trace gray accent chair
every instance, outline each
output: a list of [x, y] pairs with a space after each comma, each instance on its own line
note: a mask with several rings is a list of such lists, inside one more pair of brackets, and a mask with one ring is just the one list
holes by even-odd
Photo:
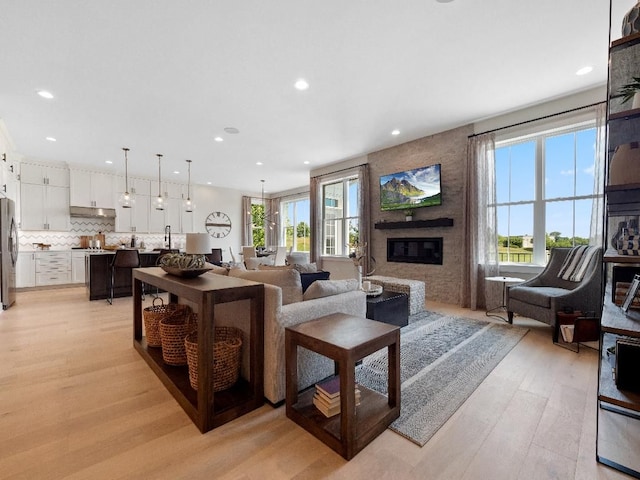
[[571, 248], [554, 248], [551, 252], [550, 259], [545, 269], [537, 276], [523, 283], [507, 287], [507, 295], [506, 302], [509, 323], [513, 323], [513, 317], [514, 313], [540, 321], [552, 326], [556, 325], [556, 313], [566, 308], [570, 308], [584, 312], [593, 312], [592, 315], [599, 317], [602, 309], [602, 249], [598, 248], [597, 253], [591, 258], [583, 279], [579, 282], [567, 281], [557, 276]]

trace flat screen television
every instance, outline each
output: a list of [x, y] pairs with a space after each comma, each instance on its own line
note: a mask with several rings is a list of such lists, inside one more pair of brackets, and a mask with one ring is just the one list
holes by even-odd
[[432, 206], [441, 205], [441, 164], [437, 164], [406, 171], [380, 176], [380, 196], [381, 210], [401, 210]]

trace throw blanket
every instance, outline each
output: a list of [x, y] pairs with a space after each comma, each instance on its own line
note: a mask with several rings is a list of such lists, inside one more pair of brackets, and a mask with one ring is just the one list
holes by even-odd
[[580, 282], [583, 278], [592, 256], [597, 252], [598, 247], [592, 246], [580, 246], [572, 248], [572, 249], [567, 256], [558, 274], [558, 278], [574, 282]]

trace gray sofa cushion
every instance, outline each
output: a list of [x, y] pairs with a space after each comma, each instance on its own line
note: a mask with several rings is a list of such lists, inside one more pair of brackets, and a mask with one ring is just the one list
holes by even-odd
[[519, 300], [527, 303], [545, 308], [551, 308], [551, 297], [561, 297], [566, 295], [571, 290], [555, 287], [524, 287], [512, 286], [509, 291], [509, 297], [512, 299]]

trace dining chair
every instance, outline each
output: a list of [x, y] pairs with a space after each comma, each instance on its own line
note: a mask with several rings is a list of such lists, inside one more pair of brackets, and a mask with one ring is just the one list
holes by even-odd
[[285, 261], [287, 253], [287, 247], [285, 246], [280, 246], [276, 248], [276, 252], [274, 262], [274, 266], [283, 266], [286, 264]]
[[[119, 269], [125, 269], [140, 268], [140, 260], [139, 251], [136, 249], [118, 249], [115, 253], [112, 261], [110, 265], [109, 288], [109, 297], [106, 301], [112, 305], [113, 300], [115, 277], [116, 271]], [[144, 300], [144, 286], [143, 284], [142, 297]]]
[[257, 255], [256, 248], [253, 246], [242, 246], [242, 250], [243, 258], [245, 261], [249, 258], [253, 258], [258, 256]]
[[220, 248], [211, 248], [211, 253], [208, 257], [209, 262], [213, 264], [220, 265], [222, 262], [222, 249]]

